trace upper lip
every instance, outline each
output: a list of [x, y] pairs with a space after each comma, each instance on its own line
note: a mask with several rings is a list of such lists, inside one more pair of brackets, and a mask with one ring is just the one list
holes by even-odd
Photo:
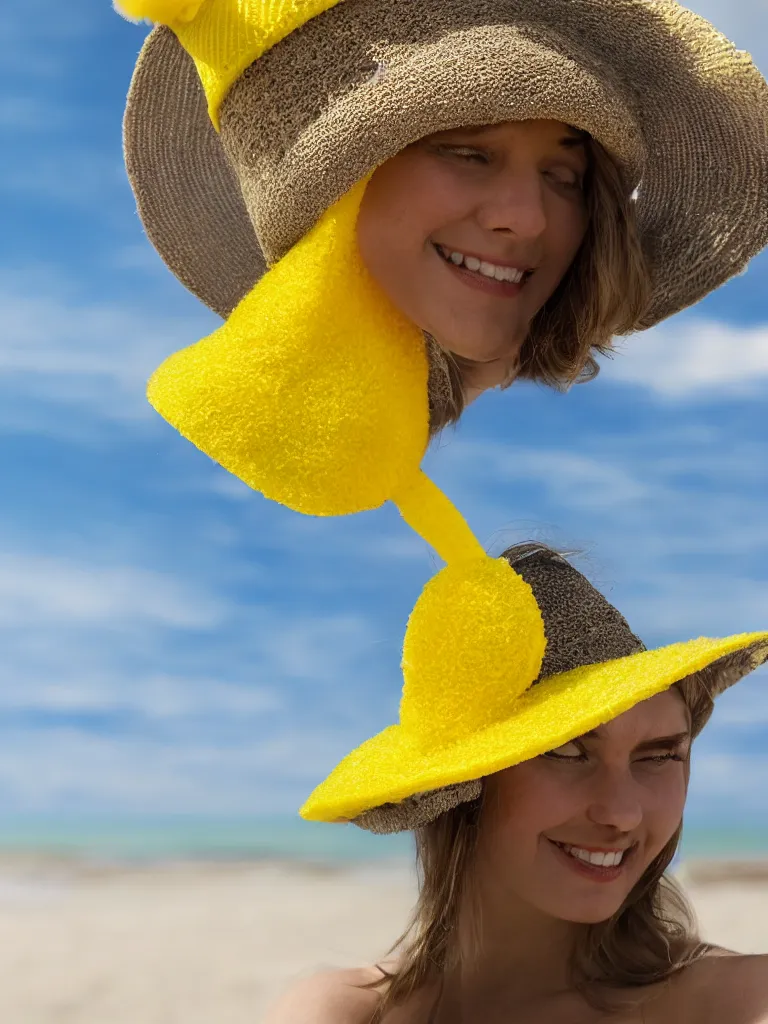
[[531, 272], [536, 268], [520, 262], [512, 262], [466, 250], [456, 247], [452, 247], [442, 243], [434, 243], [449, 257], [452, 252], [459, 252], [465, 257], [472, 257], [476, 258], [482, 262], [490, 263], [496, 266], [510, 268], [524, 273]]

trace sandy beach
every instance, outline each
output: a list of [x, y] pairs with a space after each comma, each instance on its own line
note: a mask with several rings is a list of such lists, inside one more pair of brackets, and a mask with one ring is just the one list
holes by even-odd
[[[138, 867], [98, 866], [21, 857], [0, 862], [0, 1020], [15, 1024], [259, 1024], [270, 1002], [296, 978], [325, 967], [360, 964], [380, 956], [400, 932], [413, 901], [414, 883], [408, 869], [394, 865], [330, 869], [282, 864], [173, 864]], [[685, 864], [682, 874], [707, 938], [743, 952], [768, 952], [768, 862], [759, 865]]]

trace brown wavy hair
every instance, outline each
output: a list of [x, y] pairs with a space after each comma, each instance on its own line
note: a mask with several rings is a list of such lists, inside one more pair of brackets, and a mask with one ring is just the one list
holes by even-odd
[[[572, 986], [598, 1011], [643, 1001], [644, 987], [663, 981], [706, 954], [712, 947], [699, 940], [691, 907], [676, 882], [665, 874], [679, 847], [683, 823], [648, 868], [617, 912], [605, 922], [584, 925], [570, 962]], [[457, 962], [456, 936], [462, 899], [470, 880], [483, 803], [482, 793], [477, 800], [462, 804], [415, 832], [419, 893], [410, 924], [389, 952], [398, 954], [398, 968], [365, 988], [382, 989], [382, 996], [369, 1024], [380, 1024], [387, 1013]], [[712, 679], [706, 669], [675, 684], [689, 712], [692, 737], [698, 735], [708, 721], [713, 709]], [[627, 995], [627, 990], [637, 992], [637, 999]], [[690, 753], [685, 772], [690, 771]]]
[[[573, 383], [592, 380], [600, 371], [595, 355], [610, 353], [613, 338], [634, 332], [650, 302], [652, 291], [651, 273], [640, 243], [633, 198], [628, 194], [616, 163], [600, 144], [584, 132], [589, 164], [585, 181], [588, 224], [583, 243], [560, 285], [533, 319], [518, 362], [501, 387], [507, 387], [516, 379], [531, 379], [564, 391]], [[431, 435], [459, 420], [465, 406], [463, 384], [471, 374], [472, 362], [441, 349], [434, 339], [428, 338], [430, 421]]]

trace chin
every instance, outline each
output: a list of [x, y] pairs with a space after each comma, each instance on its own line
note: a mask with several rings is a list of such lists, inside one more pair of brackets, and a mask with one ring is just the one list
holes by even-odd
[[507, 361], [513, 358], [520, 348], [519, 344], [509, 344], [509, 333], [497, 343], [489, 343], [489, 338], [487, 334], [475, 341], [465, 333], [457, 331], [454, 323], [450, 330], [442, 331], [438, 329], [427, 331], [435, 338], [442, 349], [468, 361], [481, 364]]
[[614, 900], [609, 902], [596, 902], [588, 906], [580, 905], [580, 906], [553, 908], [552, 916], [574, 924], [589, 925], [596, 925], [606, 922], [622, 908], [623, 902]]
[[548, 899], [542, 900], [540, 904], [541, 909], [555, 918], [576, 924], [595, 925], [607, 921], [623, 907], [631, 890], [623, 886], [619, 888], [596, 886], [582, 891], [574, 890], [569, 887], [551, 889]]
[[606, 908], [593, 908], [588, 911], [586, 910], [567, 919], [574, 923], [585, 925], [596, 925], [601, 924], [609, 920], [618, 912], [622, 905], [620, 903]]

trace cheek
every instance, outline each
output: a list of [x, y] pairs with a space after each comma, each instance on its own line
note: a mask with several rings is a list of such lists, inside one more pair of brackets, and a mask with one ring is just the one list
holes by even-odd
[[684, 766], [675, 765], [673, 770], [660, 775], [647, 781], [645, 788], [646, 795], [644, 811], [644, 818], [651, 844], [656, 852], [660, 851], [674, 833], [682, 820], [686, 798], [687, 787]]
[[419, 233], [419, 224], [423, 214], [423, 189], [410, 172], [406, 163], [402, 166], [396, 158], [377, 170], [368, 185], [362, 201], [358, 223], [358, 235], [361, 247], [373, 252], [383, 247], [405, 249]]
[[526, 857], [535, 851], [541, 836], [571, 820], [579, 812], [573, 789], [548, 773], [540, 771], [536, 762], [529, 762], [502, 773], [499, 783], [489, 795], [491, 824], [497, 838], [497, 846], [507, 860], [511, 857]]
[[559, 217], [554, 217], [552, 221], [555, 248], [558, 254], [561, 270], [566, 270], [574, 260], [585, 238], [588, 226], [588, 215], [585, 208], [574, 204], [569, 204], [565, 210], [561, 210]]
[[391, 276], [410, 274], [413, 266], [423, 255], [432, 238], [444, 228], [466, 216], [466, 200], [449, 175], [442, 173], [439, 165], [418, 150], [406, 150], [380, 167], [373, 175], [364, 195], [358, 222], [358, 238], [363, 258], [369, 266], [373, 264], [380, 272], [385, 264], [387, 273]]
[[[413, 206], [413, 201], [400, 193], [397, 178], [391, 187], [387, 176], [377, 182], [375, 174], [365, 193], [358, 220], [357, 230], [360, 253], [369, 272], [398, 308], [409, 316], [413, 315], [413, 283], [418, 261], [423, 250], [423, 229], [419, 222], [418, 207]], [[413, 216], [408, 213], [413, 207]]]

